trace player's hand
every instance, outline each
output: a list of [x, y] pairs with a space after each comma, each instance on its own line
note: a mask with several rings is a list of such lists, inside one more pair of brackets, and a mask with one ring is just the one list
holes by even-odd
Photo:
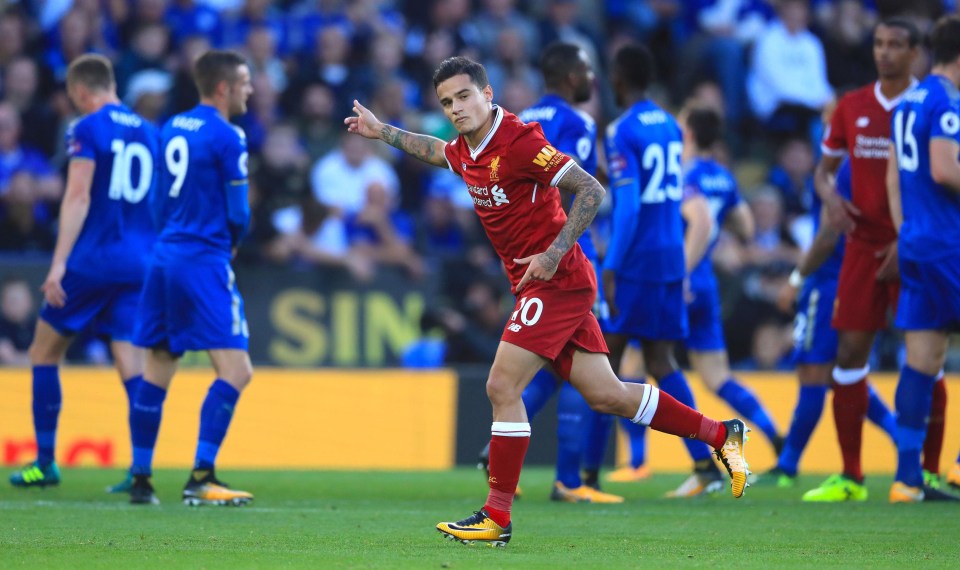
[[898, 280], [899, 276], [898, 249], [897, 243], [895, 240], [882, 250], [878, 251], [875, 255], [883, 258], [876, 274], [876, 279], [881, 282]]
[[526, 285], [530, 280], [538, 280], [547, 281], [551, 279], [557, 270], [558, 265], [545, 252], [520, 259], [514, 259], [514, 262], [520, 265], [528, 265], [527, 269], [516, 288], [518, 294]]
[[383, 125], [371, 111], [363, 106], [356, 100], [353, 101], [353, 111], [358, 115], [345, 118], [344, 122], [347, 126], [348, 132], [358, 134], [367, 138], [375, 139], [379, 138], [380, 131]]
[[616, 280], [614, 271], [608, 269], [604, 269], [601, 274], [602, 285], [609, 315], [611, 317], [616, 317], [618, 314], [618, 310], [615, 299], [616, 295]]
[[861, 215], [861, 211], [851, 202], [843, 198], [838, 193], [833, 199], [829, 200], [825, 203], [827, 210], [828, 221], [833, 228], [842, 233], [847, 234], [853, 232], [856, 226], [853, 216], [857, 216]]
[[56, 308], [62, 308], [65, 304], [67, 297], [65, 292], [62, 287], [61, 282], [65, 272], [65, 264], [59, 263], [52, 265], [44, 282], [41, 286], [41, 290], [47, 303]]
[[779, 290], [776, 301], [776, 305], [779, 310], [785, 314], [792, 315], [795, 311], [795, 304], [798, 292], [798, 288], [788, 283], [784, 283]]

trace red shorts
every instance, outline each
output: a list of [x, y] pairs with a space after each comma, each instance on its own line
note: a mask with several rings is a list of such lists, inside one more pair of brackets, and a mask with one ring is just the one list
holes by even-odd
[[875, 276], [884, 258], [876, 254], [884, 248], [873, 245], [847, 240], [840, 272], [832, 322], [833, 328], [842, 331], [875, 331], [887, 329], [890, 314], [895, 314], [899, 291], [899, 281], [878, 282]]
[[588, 352], [603, 353], [609, 352], [598, 323], [591, 310], [596, 299], [597, 287], [594, 272], [588, 264], [559, 279], [529, 282], [520, 293], [503, 333], [501, 340], [528, 350], [549, 360], [555, 372], [566, 381], [569, 377], [574, 352], [579, 348]]

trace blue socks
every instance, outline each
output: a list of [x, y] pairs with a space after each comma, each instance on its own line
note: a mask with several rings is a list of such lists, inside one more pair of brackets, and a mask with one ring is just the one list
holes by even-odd
[[[608, 414], [601, 414], [590, 409], [585, 437], [584, 451], [582, 457], [582, 466], [584, 470], [598, 472], [605, 456], [611, 428], [615, 417]], [[642, 447], [645, 438], [641, 438]]]
[[131, 469], [132, 475], [150, 475], [152, 471], [152, 460], [162, 416], [163, 403], [167, 394], [167, 390], [145, 381], [141, 381], [132, 405], [130, 411], [129, 419], [133, 452], [133, 463]]
[[800, 386], [798, 401], [795, 408], [783, 450], [778, 458], [777, 467], [790, 476], [796, 476], [800, 458], [821, 416], [823, 410], [828, 386]]
[[867, 418], [873, 423], [885, 431], [892, 441], [896, 442], [896, 430], [897, 422], [895, 414], [888, 408], [873, 386], [874, 385], [868, 383], [869, 396]]
[[32, 368], [33, 419], [38, 452], [37, 461], [42, 467], [54, 462], [56, 433], [59, 413], [62, 405], [62, 395], [57, 365], [39, 365]]
[[240, 394], [238, 390], [222, 379], [217, 379], [211, 386], [201, 408], [199, 439], [195, 459], [194, 469], [213, 469], [218, 452], [227, 432], [237, 402]]
[[[660, 390], [667, 393], [679, 402], [691, 408], [696, 409], [694, 398], [687, 382], [681, 370], [676, 370], [658, 381]], [[683, 441], [686, 446], [691, 457], [695, 462], [707, 459], [711, 459], [712, 453], [707, 444], [695, 439], [684, 438]]]
[[133, 403], [140, 385], [143, 380], [142, 374], [133, 376], [128, 379], [123, 381], [123, 385], [127, 395], [128, 401], [128, 409], [132, 409]]
[[932, 405], [933, 389], [936, 377], [928, 376], [904, 364], [897, 387], [895, 401], [897, 413], [896, 426], [896, 440], [898, 451], [898, 464], [895, 479], [909, 486], [920, 487], [924, 484], [920, 457], [926, 434], [927, 420]]
[[522, 398], [528, 417], [528, 421], [532, 421], [535, 416], [539, 413], [553, 395], [560, 388], [560, 384], [554, 376], [545, 369], [540, 369], [524, 390]]
[[583, 397], [568, 383], [564, 383], [560, 389], [558, 400], [558, 422], [557, 427], [558, 449], [556, 468], [556, 479], [569, 489], [576, 489], [582, 485], [580, 474], [580, 466], [586, 441], [587, 423], [593, 412]]
[[771, 417], [753, 393], [748, 390], [732, 378], [728, 378], [716, 393], [725, 401], [739, 414], [743, 416], [765, 434], [768, 439], [772, 441], [778, 436], [777, 430]]

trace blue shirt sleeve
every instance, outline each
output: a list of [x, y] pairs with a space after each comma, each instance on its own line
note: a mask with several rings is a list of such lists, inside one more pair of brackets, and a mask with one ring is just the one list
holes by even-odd
[[960, 142], [960, 105], [957, 101], [947, 97], [941, 97], [935, 102], [932, 109], [930, 118], [931, 122], [930, 138], [944, 138], [958, 142]]
[[80, 119], [71, 124], [68, 129], [66, 135], [66, 152], [69, 159], [80, 158], [95, 160], [95, 136], [90, 127], [90, 122]]
[[248, 197], [248, 177], [247, 162], [248, 156], [245, 135], [235, 126], [232, 136], [225, 137], [227, 141], [222, 148], [221, 155], [221, 166], [223, 173], [227, 206], [227, 215], [232, 245], [236, 246], [245, 235], [249, 226], [250, 216]]
[[614, 131], [606, 137], [606, 147], [609, 164], [610, 183], [613, 200], [613, 227], [607, 252], [603, 266], [605, 270], [620, 272], [629, 249], [635, 238], [640, 208], [640, 171], [634, 150], [624, 136], [614, 126]]

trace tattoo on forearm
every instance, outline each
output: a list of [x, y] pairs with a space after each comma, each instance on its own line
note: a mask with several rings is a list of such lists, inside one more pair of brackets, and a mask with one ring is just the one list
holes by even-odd
[[443, 142], [434, 137], [408, 132], [390, 125], [384, 124], [379, 133], [379, 138], [396, 148], [401, 150], [422, 161], [438, 166], [446, 166], [446, 160], [443, 154]]
[[554, 267], [558, 266], [561, 259], [589, 226], [594, 218], [601, 204], [605, 192], [602, 186], [597, 181], [575, 164], [563, 177], [560, 182], [560, 189], [576, 194], [568, 214], [568, 218], [558, 235], [545, 253]]

